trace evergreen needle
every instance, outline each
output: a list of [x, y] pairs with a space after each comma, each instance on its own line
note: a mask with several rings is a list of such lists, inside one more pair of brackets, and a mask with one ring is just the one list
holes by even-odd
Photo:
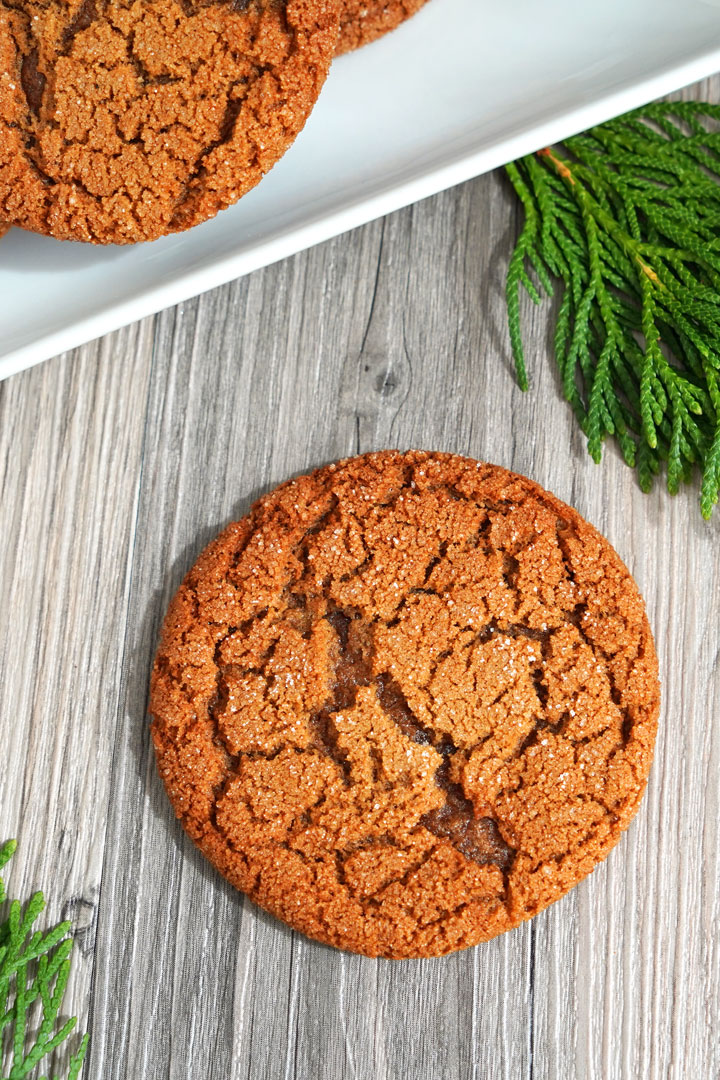
[[[76, 1025], [76, 1017], [60, 1022], [58, 1018], [70, 970], [70, 955], [73, 943], [67, 936], [71, 924], [63, 922], [45, 934], [30, 931], [44, 907], [43, 894], [37, 891], [23, 908], [18, 900], [11, 900], [5, 921], [0, 920], [0, 1071], [6, 1080], [23, 1080], [30, 1077], [38, 1064], [64, 1042]], [[87, 1033], [69, 1060], [68, 1080], [77, 1080], [87, 1051], [88, 1039]], [[9, 841], [0, 847], [0, 871], [16, 850], [16, 841]], [[6, 893], [4, 883], [0, 876], [0, 904], [6, 904]], [[32, 1006], [38, 998], [39, 1004], [37, 1014]], [[6, 1077], [4, 1070], [6, 1063], [11, 1069]]]
[[598, 463], [606, 436], [615, 436], [626, 463], [636, 468], [641, 488], [647, 492], [664, 463], [671, 494], [699, 471], [701, 478], [700, 509], [708, 519], [720, 493], [720, 105], [694, 102], [662, 102], [649, 105], [508, 165], [505, 170], [525, 210], [524, 224], [509, 263], [506, 286], [509, 330], [519, 386], [528, 389], [520, 316], [520, 287], [536, 302], [560, 283], [561, 299], [555, 326], [554, 349], [564, 391], [585, 433], [590, 454]]

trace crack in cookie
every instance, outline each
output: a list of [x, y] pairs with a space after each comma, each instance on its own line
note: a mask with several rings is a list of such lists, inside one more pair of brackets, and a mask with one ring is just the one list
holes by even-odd
[[[435, 783], [444, 793], [445, 800], [442, 806], [421, 816], [419, 822], [437, 837], [448, 839], [459, 852], [481, 865], [493, 862], [505, 872], [510, 868], [515, 852], [503, 839], [497, 824], [491, 817], [476, 818], [471, 801], [466, 798], [461, 786], [450, 779], [448, 758], [458, 752], [448, 735], [439, 736], [431, 729], [420, 724], [413, 714], [401, 689], [386, 672], [373, 676], [373, 651], [371, 627], [366, 626], [349, 614], [341, 611], [333, 611], [326, 617], [337, 633], [339, 653], [334, 669], [332, 698], [322, 710], [311, 718], [311, 724], [318, 733], [320, 744], [342, 770], [348, 785], [352, 783], [351, 766], [347, 754], [339, 746], [339, 733], [333, 722], [333, 714], [354, 706], [358, 689], [373, 686], [382, 709], [406, 737], [416, 744], [433, 746], [444, 759], [435, 772]], [[431, 561], [425, 578], [440, 560], [442, 554]]]

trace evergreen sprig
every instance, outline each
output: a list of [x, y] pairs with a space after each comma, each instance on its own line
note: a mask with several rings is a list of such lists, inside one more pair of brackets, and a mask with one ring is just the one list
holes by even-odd
[[[45, 934], [31, 929], [45, 905], [42, 892], [36, 892], [23, 908], [18, 899], [9, 902], [7, 918], [0, 922], [0, 1070], [7, 1057], [11, 1070], [5, 1080], [22, 1080], [30, 1075], [39, 1062], [64, 1042], [76, 1025], [76, 1017], [58, 1024], [58, 1016], [69, 975], [72, 940], [66, 936], [70, 928], [70, 922], [63, 922]], [[77, 1050], [70, 1058], [67, 1080], [77, 1080], [88, 1046], [88, 1034], [82, 1038]], [[7, 841], [0, 849], [0, 871], [16, 850], [16, 841]], [[6, 894], [4, 881], [0, 876], [0, 905], [6, 905]]]
[[668, 489], [673, 494], [699, 470], [702, 478], [700, 501], [703, 516], [709, 518], [720, 491], [720, 128], [720, 105], [695, 102], [653, 103], [505, 167], [525, 212], [524, 224], [509, 264], [507, 279], [508, 320], [519, 385], [528, 388], [520, 321], [520, 290], [522, 286], [536, 303], [560, 281], [562, 293], [555, 325], [554, 349], [564, 392], [585, 432], [591, 457], [599, 463], [605, 437], [615, 436], [627, 464], [637, 469], [640, 486], [647, 492], [665, 462]]

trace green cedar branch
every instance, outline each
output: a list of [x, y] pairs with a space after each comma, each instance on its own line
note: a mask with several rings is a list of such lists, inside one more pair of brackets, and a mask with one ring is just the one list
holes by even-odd
[[[66, 1041], [77, 1023], [75, 1016], [61, 1023], [58, 1019], [70, 971], [72, 942], [67, 936], [71, 923], [63, 922], [45, 934], [31, 929], [45, 906], [42, 892], [36, 892], [23, 908], [18, 900], [11, 900], [5, 921], [0, 920], [0, 1070], [6, 1060], [11, 1061], [10, 1070], [5, 1080], [23, 1080], [29, 1078], [40, 1062]], [[67, 1080], [77, 1080], [86, 1054], [89, 1040], [86, 1033], [69, 1059]], [[0, 871], [16, 851], [16, 841], [9, 841], [0, 847]], [[4, 882], [0, 876], [0, 906], [8, 903]], [[39, 998], [40, 1010], [31, 1008]]]
[[626, 463], [636, 469], [641, 488], [647, 492], [664, 465], [670, 493], [701, 474], [700, 506], [703, 516], [709, 519], [720, 491], [720, 105], [696, 102], [656, 102], [508, 165], [505, 169], [524, 209], [524, 223], [509, 263], [506, 285], [509, 330], [519, 386], [528, 389], [521, 321], [520, 293], [524, 289], [537, 304], [559, 284], [561, 297], [555, 323], [554, 350], [564, 392], [586, 436], [590, 455], [599, 463], [605, 438], [615, 437]]

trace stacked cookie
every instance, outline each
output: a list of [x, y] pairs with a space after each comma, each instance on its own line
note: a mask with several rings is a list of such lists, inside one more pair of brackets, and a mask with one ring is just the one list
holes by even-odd
[[334, 55], [376, 39], [419, 9], [424, 0], [51, 0], [29, 0], [19, 5], [0, 4], [0, 220], [58, 238], [101, 243], [133, 243], [181, 231], [214, 216], [255, 186], [292, 143], [313, 109]]
[[415, 13], [425, 4], [428, 0], [341, 0], [340, 30], [336, 54], [348, 52], [372, 41], [391, 30]]

